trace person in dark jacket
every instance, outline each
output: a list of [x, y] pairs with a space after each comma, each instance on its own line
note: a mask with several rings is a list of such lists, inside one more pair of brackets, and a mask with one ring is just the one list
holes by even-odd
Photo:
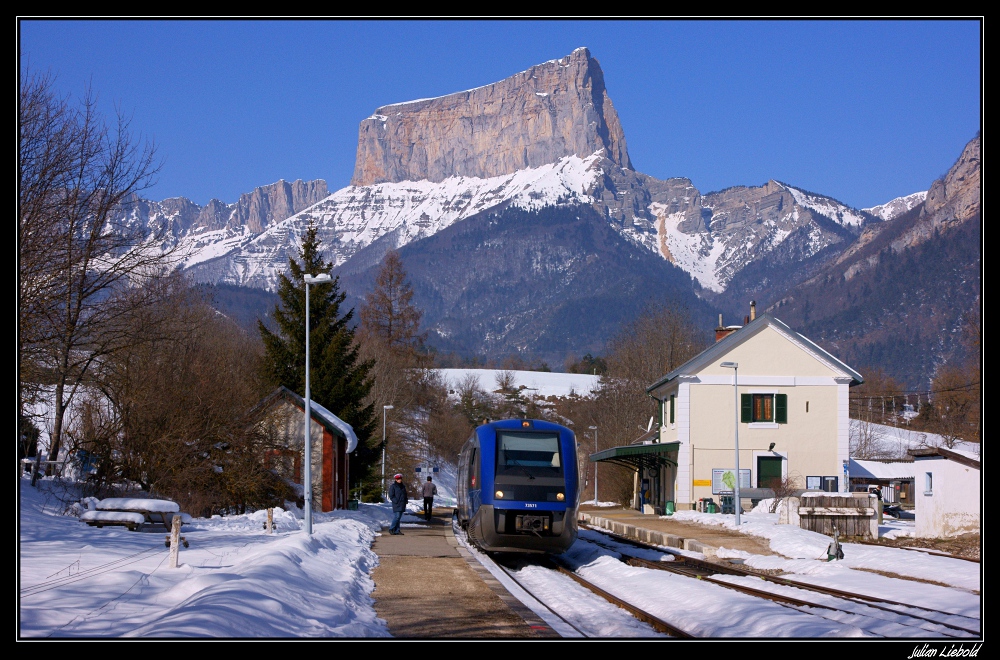
[[432, 477], [428, 475], [426, 482], [422, 487], [425, 520], [430, 521], [432, 513], [433, 499], [437, 492], [436, 485], [432, 483]]
[[408, 498], [406, 488], [402, 481], [403, 475], [398, 473], [394, 475], [394, 481], [390, 487], [388, 493], [389, 498], [392, 505], [393, 515], [392, 521], [389, 527], [390, 534], [395, 535], [400, 535], [404, 534], [400, 530], [400, 523], [402, 516], [406, 509]]

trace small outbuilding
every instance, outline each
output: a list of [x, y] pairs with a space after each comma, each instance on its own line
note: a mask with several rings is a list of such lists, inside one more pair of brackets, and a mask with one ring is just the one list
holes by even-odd
[[[312, 504], [314, 510], [325, 512], [347, 508], [350, 499], [348, 464], [348, 456], [357, 446], [358, 440], [352, 427], [315, 401], [310, 401], [310, 414], [313, 423], [311, 429], [311, 458]], [[279, 438], [280, 449], [273, 450], [268, 457], [270, 467], [287, 480], [301, 486], [304, 481], [304, 446], [305, 399], [282, 385], [258, 404], [265, 424], [270, 425], [274, 435]]]
[[970, 451], [940, 447], [909, 450], [913, 457], [916, 476], [915, 491], [915, 536], [922, 538], [943, 538], [981, 532], [981, 463], [979, 456]]
[[892, 461], [862, 460], [852, 458], [849, 462], [849, 475], [852, 492], [869, 492], [873, 486], [879, 488], [884, 504], [896, 504], [911, 510], [914, 506], [914, 489], [915, 465], [913, 461]]

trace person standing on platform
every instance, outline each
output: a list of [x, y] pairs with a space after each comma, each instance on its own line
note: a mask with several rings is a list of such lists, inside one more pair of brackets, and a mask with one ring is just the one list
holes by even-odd
[[405, 512], [408, 501], [408, 495], [405, 486], [402, 481], [403, 475], [398, 473], [394, 475], [394, 482], [390, 487], [388, 493], [389, 498], [392, 505], [393, 517], [389, 527], [390, 534], [395, 535], [402, 535], [400, 528], [400, 524], [403, 513]]
[[432, 477], [428, 476], [426, 481], [422, 487], [422, 491], [424, 507], [424, 515], [426, 520], [430, 521], [432, 513], [433, 499], [437, 492], [436, 485], [432, 483]]

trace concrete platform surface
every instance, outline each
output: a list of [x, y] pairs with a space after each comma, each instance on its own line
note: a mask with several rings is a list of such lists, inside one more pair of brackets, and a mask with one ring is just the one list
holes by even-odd
[[591, 505], [580, 505], [580, 521], [636, 540], [702, 553], [709, 558], [714, 558], [719, 547], [761, 555], [775, 555], [766, 539], [755, 537], [721, 527], [671, 519], [667, 516], [644, 514], [636, 510], [617, 507], [595, 507]]

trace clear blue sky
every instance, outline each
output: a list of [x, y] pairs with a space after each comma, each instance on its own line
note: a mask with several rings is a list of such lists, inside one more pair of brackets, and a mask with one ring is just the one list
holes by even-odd
[[449, 21], [413, 20], [38, 20], [18, 19], [21, 65], [55, 74], [59, 90], [78, 95], [90, 82], [108, 116], [118, 106], [132, 118], [132, 130], [153, 141], [164, 164], [156, 185], [143, 196], [156, 200], [183, 195], [201, 206], [212, 198], [234, 203], [240, 194], [281, 179], [325, 179], [332, 192], [347, 185], [353, 172], [359, 123], [380, 105], [437, 96], [485, 85], [586, 45], [602, 66], [608, 91], [621, 119], [634, 168], [657, 178], [686, 177], [702, 192], [776, 179], [863, 209], [923, 189], [947, 171], [982, 125], [982, 22], [976, 17], [963, 20], [588, 20]]

